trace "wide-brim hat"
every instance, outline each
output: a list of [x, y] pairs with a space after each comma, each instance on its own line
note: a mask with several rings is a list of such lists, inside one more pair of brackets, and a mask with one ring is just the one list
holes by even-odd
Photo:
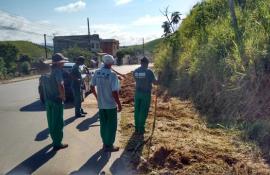
[[68, 58], [64, 57], [61, 53], [57, 53], [53, 55], [52, 58], [52, 64], [64, 63], [68, 62]]

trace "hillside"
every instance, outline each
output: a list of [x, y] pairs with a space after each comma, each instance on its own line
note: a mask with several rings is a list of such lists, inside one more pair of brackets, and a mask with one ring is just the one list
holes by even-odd
[[[15, 46], [19, 51], [19, 55], [27, 55], [34, 60], [38, 59], [42, 57], [45, 57], [45, 54], [44, 47], [34, 43], [27, 41], [0, 41], [0, 43], [8, 43]], [[48, 49], [48, 55], [50, 56], [52, 53], [51, 49]]]
[[162, 85], [171, 95], [180, 97], [184, 99], [192, 100], [195, 106], [206, 118], [209, 126], [215, 127], [221, 125], [225, 128], [236, 128], [245, 132], [244, 138], [255, 140], [262, 148], [265, 157], [270, 158], [269, 153], [270, 128], [269, 91], [270, 51], [270, 0], [238, 0], [231, 4], [223, 0], [206, 0], [195, 5], [188, 16], [182, 23], [178, 31], [158, 48], [155, 53], [155, 69], [159, 72]]
[[[163, 38], [158, 38], [160, 39], [157, 39], [150, 41], [146, 43], [145, 44], [145, 51], [148, 52], [153, 53], [153, 52], [156, 48], [157, 47], [158, 47], [161, 42], [162, 44]], [[120, 49], [122, 50], [141, 50], [143, 49], [143, 45], [133, 45], [129, 46], [126, 47]]]

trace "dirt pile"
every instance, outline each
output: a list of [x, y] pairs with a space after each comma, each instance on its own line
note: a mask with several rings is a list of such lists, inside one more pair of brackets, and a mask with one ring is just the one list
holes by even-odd
[[135, 82], [133, 78], [132, 73], [128, 73], [130, 74], [126, 74], [124, 78], [121, 82], [121, 87], [120, 96], [123, 104], [130, 104], [130, 105], [134, 103], [134, 96], [135, 86]]
[[[234, 174], [238, 175], [255, 174], [270, 174], [270, 168], [265, 162], [257, 148], [253, 145], [242, 141], [240, 132], [233, 130], [226, 130], [222, 128], [208, 128], [206, 122], [199, 115], [190, 101], [181, 101], [175, 98], [171, 98], [166, 95], [159, 96], [157, 112], [157, 122], [154, 136], [152, 140], [151, 144], [146, 144], [142, 150], [137, 153], [137, 160], [134, 168], [138, 171], [138, 174], [150, 174], [154, 173], [161, 174], [179, 174], [183, 175], [194, 174]], [[133, 145], [137, 145], [131, 136], [134, 131], [133, 108], [133, 95], [134, 88], [130, 93], [129, 91], [134, 83], [130, 73], [122, 83], [122, 92], [126, 92], [121, 95], [122, 99], [129, 103], [124, 108], [121, 121], [122, 135], [121, 141], [125, 147], [132, 141]], [[151, 127], [153, 120], [153, 107], [151, 107], [147, 123], [146, 132], [143, 138], [145, 140], [151, 134]], [[127, 95], [131, 95], [129, 98]]]

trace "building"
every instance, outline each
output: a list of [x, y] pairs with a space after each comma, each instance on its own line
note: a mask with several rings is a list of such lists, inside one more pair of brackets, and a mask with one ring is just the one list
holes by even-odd
[[114, 56], [115, 58], [116, 56], [116, 54], [119, 49], [119, 41], [114, 39], [103, 39], [101, 42], [101, 48], [103, 52]]
[[[53, 40], [54, 46], [54, 52], [61, 52], [66, 49], [74, 47], [78, 47], [86, 49], [88, 49], [90, 48], [89, 43], [89, 36], [87, 35], [73, 35], [71, 36], [55, 36]], [[114, 56], [115, 58], [116, 56], [116, 54], [119, 48], [119, 41], [114, 39], [101, 39], [98, 34], [93, 34], [95, 35], [90, 35], [91, 51], [99, 53], [100, 52], [106, 53]]]
[[95, 35], [90, 35], [90, 43], [91, 43], [89, 46], [89, 36], [87, 35], [81, 35], [63, 36], [55, 36], [53, 40], [54, 46], [54, 52], [61, 52], [66, 49], [74, 47], [78, 47], [86, 49], [90, 49], [90, 46], [91, 44], [91, 51], [98, 52], [102, 51], [101, 50], [101, 40], [97, 34], [93, 34]]

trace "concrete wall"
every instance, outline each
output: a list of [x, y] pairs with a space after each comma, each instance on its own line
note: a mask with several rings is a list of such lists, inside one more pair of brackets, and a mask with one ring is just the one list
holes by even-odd
[[[79, 35], [75, 36], [58, 36], [54, 37], [53, 41], [54, 43], [54, 52], [61, 52], [66, 49], [74, 47], [78, 47], [86, 49], [89, 49], [89, 40], [88, 35]], [[91, 45], [91, 50], [97, 52], [99, 52], [101, 49], [101, 40], [98, 35], [94, 34], [96, 35], [91, 35], [90, 39]]]

